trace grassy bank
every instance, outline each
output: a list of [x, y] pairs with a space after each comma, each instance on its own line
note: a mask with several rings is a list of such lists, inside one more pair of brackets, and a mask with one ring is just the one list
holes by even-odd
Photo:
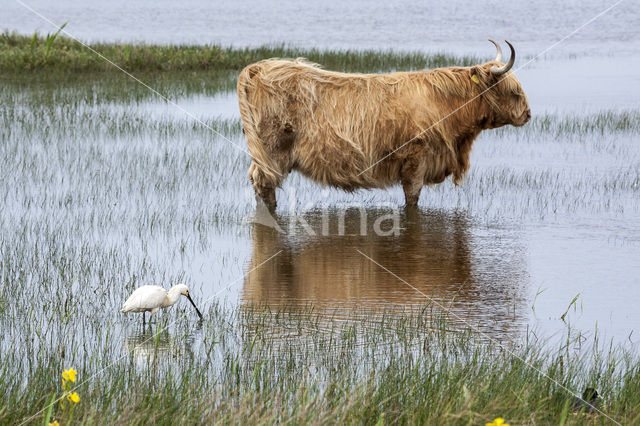
[[[282, 45], [251, 48], [236, 48], [213, 45], [180, 45], [172, 46], [160, 45], [105, 43], [90, 44], [91, 48], [130, 72], [151, 71], [239, 70], [251, 63], [264, 59], [275, 57], [290, 58], [303, 57], [320, 64], [329, 69], [351, 71], [403, 70], [439, 67], [455, 64], [460, 65], [468, 65], [482, 61], [478, 58], [458, 57], [446, 54], [400, 53], [389, 51], [361, 50], [339, 50], [335, 51], [312, 49], [299, 49]], [[5, 32], [0, 37], [0, 73], [41, 72], [118, 72], [115, 67], [81, 44], [67, 37], [50, 35], [44, 36], [36, 34], [29, 36]]]

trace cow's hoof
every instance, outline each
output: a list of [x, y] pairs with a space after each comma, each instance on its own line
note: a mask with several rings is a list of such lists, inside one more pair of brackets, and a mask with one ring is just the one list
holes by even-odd
[[276, 210], [277, 204], [275, 201], [266, 200], [258, 196], [256, 196], [257, 209], [258, 208], [266, 208], [269, 212], [273, 214]]
[[410, 196], [408, 197], [406, 197], [405, 204], [405, 208], [416, 208], [418, 204], [418, 197]]

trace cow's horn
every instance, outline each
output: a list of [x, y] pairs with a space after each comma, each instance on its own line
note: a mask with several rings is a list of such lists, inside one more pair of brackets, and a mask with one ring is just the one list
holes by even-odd
[[491, 39], [489, 39], [487, 40], [494, 44], [497, 50], [497, 54], [495, 59], [493, 60], [500, 62], [502, 61], [502, 51], [500, 45], [495, 41]]
[[514, 64], [516, 53], [515, 55], [515, 50], [513, 47], [509, 42], [505, 40], [505, 42], [509, 45], [511, 53], [510, 59], [509, 59], [508, 63], [501, 67], [493, 66], [490, 70], [493, 75], [498, 76], [504, 74], [510, 70]]

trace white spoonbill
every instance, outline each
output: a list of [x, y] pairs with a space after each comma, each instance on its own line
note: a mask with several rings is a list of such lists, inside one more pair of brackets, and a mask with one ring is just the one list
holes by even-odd
[[181, 295], [185, 295], [195, 309], [201, 320], [202, 315], [189, 295], [189, 291], [187, 286], [183, 284], [179, 284], [174, 286], [168, 291], [159, 286], [152, 286], [148, 285], [142, 286], [135, 290], [123, 305], [121, 312], [143, 312], [143, 327], [145, 324], [145, 312], [150, 311], [150, 319], [159, 309], [169, 307], [177, 303]]

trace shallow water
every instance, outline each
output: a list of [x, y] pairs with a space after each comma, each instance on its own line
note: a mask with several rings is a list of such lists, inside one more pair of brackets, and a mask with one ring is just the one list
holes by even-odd
[[[249, 162], [238, 123], [237, 100], [227, 75], [199, 74], [170, 77], [139, 76], [181, 107], [164, 102], [124, 76], [80, 77], [63, 84], [31, 77], [4, 79], [0, 94], [0, 197], [0, 247], [3, 282], [13, 282], [23, 291], [16, 305], [0, 310], [0, 321], [7, 332], [0, 345], [6, 352], [41, 328], [54, 330], [36, 343], [44, 347], [56, 347], [55, 337], [69, 332], [50, 314], [51, 306], [70, 306], [75, 343], [86, 355], [102, 347], [112, 357], [131, 352], [140, 360], [160, 352], [183, 356], [206, 340], [208, 331], [187, 326], [194, 318], [186, 302], [159, 318], [178, 322], [169, 332], [149, 342], [149, 334], [141, 333], [137, 316], [123, 318], [117, 310], [137, 285], [187, 283], [204, 313], [218, 302], [247, 310], [264, 303], [288, 313], [307, 307], [328, 321], [350, 321], [359, 316], [399, 315], [429, 309], [448, 312], [453, 330], [472, 328], [491, 340], [518, 341], [533, 329], [540, 338], [561, 338], [571, 329], [591, 338], [596, 333], [617, 343], [637, 345], [640, 317], [634, 313], [640, 296], [640, 161], [638, 122], [618, 128], [606, 127], [626, 112], [639, 114], [640, 85], [636, 47], [639, 30], [630, 26], [629, 2], [559, 49], [553, 59], [532, 62], [517, 72], [530, 99], [534, 120], [527, 127], [484, 132], [474, 146], [471, 171], [459, 189], [449, 182], [423, 190], [419, 212], [405, 212], [400, 188], [352, 193], [324, 189], [294, 173], [278, 192], [279, 208], [275, 219], [257, 215], [246, 174]], [[251, 45], [280, 40], [303, 46], [448, 50], [459, 53], [493, 52], [487, 42], [467, 44], [466, 40], [487, 38], [476, 10], [447, 3], [434, 12], [379, 4], [363, 8], [376, 19], [365, 20], [357, 3], [340, 12], [341, 20], [317, 20], [319, 12], [330, 17], [336, 6], [316, 5], [297, 15], [286, 5], [256, 13], [262, 3], [220, 7], [212, 14], [192, 5], [155, 8], [154, 17], [133, 32], [123, 23], [149, 10], [142, 2], [121, 15], [118, 1], [93, 10], [83, 6], [40, 6], [58, 20], [70, 19], [69, 30], [85, 39], [204, 42]], [[541, 5], [515, 5], [514, 9], [541, 13], [534, 26], [518, 32], [519, 66], [566, 29], [605, 5], [580, 2], [567, 17]], [[0, 24], [29, 33], [39, 24], [13, 3]], [[493, 17], [492, 32], [510, 38], [523, 25]], [[428, 24], [449, 15], [467, 24], [474, 15], [473, 25], [456, 25], [432, 32]], [[287, 343], [304, 332], [273, 329]], [[214, 127], [224, 138], [201, 126], [193, 116]], [[28, 319], [28, 328], [13, 327], [15, 318]], [[566, 123], [595, 123], [595, 128], [562, 126]], [[382, 219], [382, 235], [373, 231], [377, 219]], [[334, 28], [319, 38], [318, 28]], [[404, 32], [390, 31], [403, 21]], [[178, 28], [189, 16], [192, 26]], [[115, 10], [122, 24], [114, 25]], [[20, 17], [5, 24], [6, 16]], [[238, 30], [249, 24], [255, 31]], [[360, 221], [366, 216], [364, 236]], [[594, 55], [605, 48], [607, 56]]]
[[[164, 101], [138, 97], [133, 91], [101, 103], [99, 93], [112, 85], [87, 81], [92, 90], [70, 86], [34, 85], [32, 90], [5, 85], [2, 112], [4, 121], [2, 239], [7, 266], [37, 271], [18, 278], [23, 287], [40, 293], [48, 280], [53, 287], [66, 285], [66, 278], [55, 275], [57, 253], [64, 253], [66, 273], [101, 307], [99, 316], [105, 318], [130, 347], [137, 332], [137, 317], [124, 321], [116, 311], [130, 290], [141, 284], [187, 282], [205, 312], [213, 301], [242, 306], [267, 304], [280, 309], [310, 307], [329, 318], [348, 318], [355, 311], [370, 313], [419, 311], [426, 305], [437, 311], [446, 310], [454, 327], [476, 329], [490, 338], [514, 341], [533, 329], [539, 337], [563, 336], [569, 327], [591, 337], [597, 333], [620, 343], [634, 343], [640, 320], [635, 313], [640, 272], [640, 196], [640, 155], [637, 150], [638, 126], [611, 132], [595, 130], [572, 131], [552, 123], [547, 131], [536, 126], [536, 120], [523, 128], [486, 131], [475, 144], [470, 173], [459, 189], [449, 182], [423, 190], [420, 212], [404, 212], [401, 188], [350, 193], [324, 189], [294, 173], [278, 192], [280, 206], [274, 223], [256, 216], [252, 191], [246, 177], [249, 158], [230, 144], [245, 145], [239, 127], [220, 129], [228, 140], [219, 137]], [[575, 122], [589, 119], [596, 103], [616, 117], [617, 93], [606, 99], [586, 90], [581, 94], [588, 108], [576, 109], [536, 96], [546, 88], [536, 84], [548, 63], [527, 73], [533, 108]], [[206, 94], [193, 90], [171, 99], [210, 124], [220, 117], [237, 122], [234, 93]], [[66, 99], [65, 108], [43, 99]], [[375, 233], [376, 220], [382, 220], [379, 234]], [[571, 82], [558, 80], [553, 84], [570, 86]]]

